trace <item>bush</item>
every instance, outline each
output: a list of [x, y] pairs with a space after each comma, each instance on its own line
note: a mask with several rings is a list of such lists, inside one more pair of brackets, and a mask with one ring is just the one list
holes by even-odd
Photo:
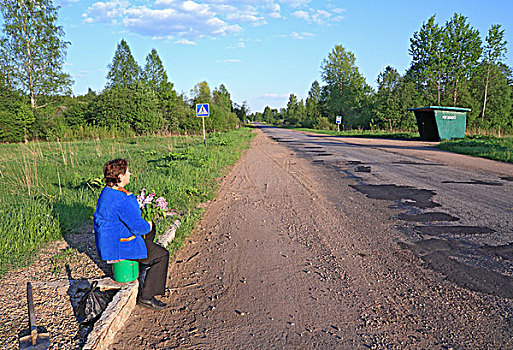
[[315, 128], [322, 130], [331, 130], [333, 129], [333, 125], [329, 122], [328, 118], [324, 117], [320, 117], [317, 122], [317, 127]]
[[89, 104], [84, 102], [75, 102], [70, 105], [64, 112], [64, 116], [66, 123], [70, 126], [76, 127], [80, 126], [84, 126], [86, 122]]
[[25, 140], [35, 120], [33, 113], [29, 105], [14, 93], [3, 90], [0, 93], [0, 142], [17, 142]]
[[158, 104], [156, 96], [151, 93], [144, 84], [139, 84], [134, 88], [115, 87], [106, 90], [92, 102], [90, 120], [91, 124], [111, 128], [119, 128], [123, 129], [130, 128], [140, 134], [147, 132], [155, 132], [159, 130], [163, 127], [164, 123]]

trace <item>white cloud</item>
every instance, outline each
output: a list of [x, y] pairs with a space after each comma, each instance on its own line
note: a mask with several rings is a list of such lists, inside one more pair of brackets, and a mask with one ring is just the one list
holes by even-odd
[[314, 34], [305, 32], [301, 33], [294, 32], [289, 36], [293, 39], [299, 40], [303, 40], [309, 38], [311, 38], [315, 36]]
[[242, 60], [238, 59], [227, 59], [223, 60], [217, 60], [218, 63], [232, 64], [235, 63], [242, 63]]
[[308, 4], [311, 1], [309, 0], [280, 0], [280, 2], [288, 5], [294, 8], [297, 8], [304, 5]]
[[281, 18], [281, 8], [279, 4], [275, 3], [273, 3], [268, 7], [269, 11], [269, 13], [268, 15], [270, 18], [277, 19]]
[[230, 21], [241, 22], [246, 22], [254, 24], [264, 24], [265, 20], [263, 16], [259, 15], [257, 9], [252, 6], [250, 6], [242, 10], [234, 11], [226, 15], [226, 19]]
[[[172, 0], [148, 0], [135, 2], [124, 0], [107, 0], [94, 2], [82, 16], [84, 24], [105, 23], [120, 27], [116, 29], [155, 39], [177, 40], [182, 39], [192, 41], [205, 37], [211, 37], [231, 35], [242, 32], [246, 25], [266, 25], [268, 19], [278, 20], [282, 18], [282, 6], [286, 5], [291, 16], [308, 22], [322, 25], [342, 20], [343, 9], [335, 8], [328, 11], [307, 6], [311, 0], [188, 0], [184, 1]], [[78, 1], [76, 0], [59, 0], [63, 1]]]
[[281, 94], [273, 93], [265, 93], [264, 95], [257, 97], [260, 99], [276, 99], [274, 100], [286, 99], [290, 96], [286, 94], [279, 95]]
[[186, 39], [181, 39], [176, 41], [175, 40], [174, 44], [189, 45], [197, 45], [197, 43]]
[[88, 76], [92, 74], [94, 74], [94, 72], [89, 70], [82, 70], [77, 73], [72, 74], [73, 77], [76, 78], [83, 78]]
[[292, 16], [298, 18], [303, 19], [307, 21], [311, 21], [309, 13], [306, 11], [296, 11], [292, 13]]
[[[189, 40], [209, 36], [227, 35], [240, 32], [243, 28], [235, 22], [240, 22], [244, 18], [236, 18], [228, 22], [218, 17], [212, 6], [194, 1], [157, 0], [153, 6], [135, 6], [119, 0], [113, 0], [109, 2], [97, 2], [91, 5], [84, 16], [84, 23], [101, 22], [113, 24], [120, 24], [131, 31], [137, 34], [150, 37], [165, 38], [181, 37]], [[217, 7], [225, 11], [236, 9], [227, 5]], [[250, 16], [246, 20], [254, 20]]]
[[316, 10], [312, 16], [311, 17], [314, 22], [318, 24], [322, 24], [328, 21], [332, 15], [328, 12], [324, 10]]
[[234, 44], [229, 45], [227, 48], [227, 49], [231, 49], [244, 48], [246, 47], [246, 45], [244, 41], [240, 41]]
[[333, 8], [332, 10], [331, 8], [331, 12], [339, 14], [341, 14], [347, 11], [345, 10], [347, 9], [337, 8]]
[[292, 13], [292, 17], [302, 19], [310, 23], [315, 23], [319, 25], [323, 25], [341, 21], [345, 17], [339, 14], [342, 13], [346, 10], [341, 9], [337, 9], [329, 11], [320, 9], [309, 8], [308, 11], [304, 10], [299, 10]]
[[108, 2], [97, 2], [89, 7], [86, 13], [85, 20], [87, 23], [96, 22], [112, 22], [116, 23], [117, 19], [121, 17], [124, 13], [125, 9], [129, 7], [129, 3], [127, 2], [117, 0], [113, 0]]

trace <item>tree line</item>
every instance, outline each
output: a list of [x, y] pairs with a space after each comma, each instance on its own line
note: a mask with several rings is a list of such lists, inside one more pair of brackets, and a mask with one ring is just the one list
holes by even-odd
[[205, 120], [207, 131], [220, 131], [236, 127], [245, 119], [249, 109], [244, 101], [242, 105], [234, 104], [226, 87], [222, 84], [212, 91], [207, 82], [200, 82], [192, 88], [190, 97], [177, 93], [169, 80], [161, 59], [154, 48], [147, 56], [144, 66], [139, 66], [124, 38], [118, 44], [112, 61], [108, 66], [107, 83], [103, 91], [98, 93], [90, 89], [86, 95], [73, 96], [71, 92], [73, 81], [63, 70], [67, 48], [71, 43], [64, 41], [64, 29], [57, 24], [59, 8], [54, 6], [51, 0], [0, 0], [0, 7], [4, 22], [0, 39], [0, 68], [2, 72], [0, 80], [0, 142], [15, 142], [33, 139], [76, 139], [89, 137], [131, 135], [165, 132], [178, 133], [196, 133], [202, 131], [202, 123], [195, 113], [195, 103], [211, 103], [211, 116]]
[[403, 76], [393, 66], [387, 66], [377, 77], [377, 92], [368, 84], [356, 65], [356, 56], [341, 45], [337, 45], [323, 62], [321, 68], [323, 86], [317, 81], [313, 82], [305, 100], [299, 100], [295, 94], [291, 94], [286, 107], [279, 110], [266, 107], [262, 113], [255, 113], [251, 115], [254, 120], [320, 129], [333, 129], [337, 114], [342, 116], [344, 128], [357, 128], [414, 131], [417, 125], [412, 111], [408, 113], [407, 108], [426, 106], [456, 106], [473, 109], [467, 115], [468, 125], [470, 129], [495, 130], [513, 133], [513, 81], [512, 68], [504, 64], [507, 52], [504, 31], [499, 24], [491, 25], [483, 42], [478, 30], [472, 27], [465, 16], [456, 13], [442, 25], [437, 22], [435, 16], [430, 17], [410, 39], [411, 64]]

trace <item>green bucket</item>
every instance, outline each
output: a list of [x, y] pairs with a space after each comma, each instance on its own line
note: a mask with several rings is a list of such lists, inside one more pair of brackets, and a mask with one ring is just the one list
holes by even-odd
[[125, 260], [121, 261], [113, 264], [113, 270], [114, 280], [118, 282], [125, 283], [131, 282], [137, 279], [139, 274], [139, 266], [137, 261]]

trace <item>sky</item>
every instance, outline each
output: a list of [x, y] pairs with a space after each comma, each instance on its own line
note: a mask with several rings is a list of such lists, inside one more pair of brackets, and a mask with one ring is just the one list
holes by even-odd
[[222, 84], [229, 90], [233, 102], [240, 104], [246, 100], [252, 112], [262, 112], [265, 107], [278, 108], [285, 107], [291, 92], [301, 99], [306, 99], [312, 83], [316, 80], [323, 85], [320, 66], [337, 44], [356, 55], [356, 65], [369, 84], [375, 88], [378, 75], [389, 65], [403, 74], [412, 62], [408, 51], [411, 37], [431, 15], [436, 15], [437, 22], [443, 26], [456, 12], [466, 16], [470, 25], [479, 31], [483, 41], [491, 24], [501, 24], [505, 32], [508, 51], [505, 63], [513, 68], [513, 0], [247, 0], [190, 0], [186, 1], [166, 0], [105, 0], [101, 1], [79, 0], [54, 0], [59, 7], [59, 23], [64, 29], [66, 41], [70, 42], [67, 52], [65, 71], [74, 78], [73, 94], [84, 95], [90, 88], [99, 93], [105, 88], [107, 71], [119, 42], [123, 39], [127, 42], [138, 64], [144, 66], [146, 57], [154, 47], [157, 51], [175, 90], [188, 96], [196, 83], [207, 81], [212, 90]]

